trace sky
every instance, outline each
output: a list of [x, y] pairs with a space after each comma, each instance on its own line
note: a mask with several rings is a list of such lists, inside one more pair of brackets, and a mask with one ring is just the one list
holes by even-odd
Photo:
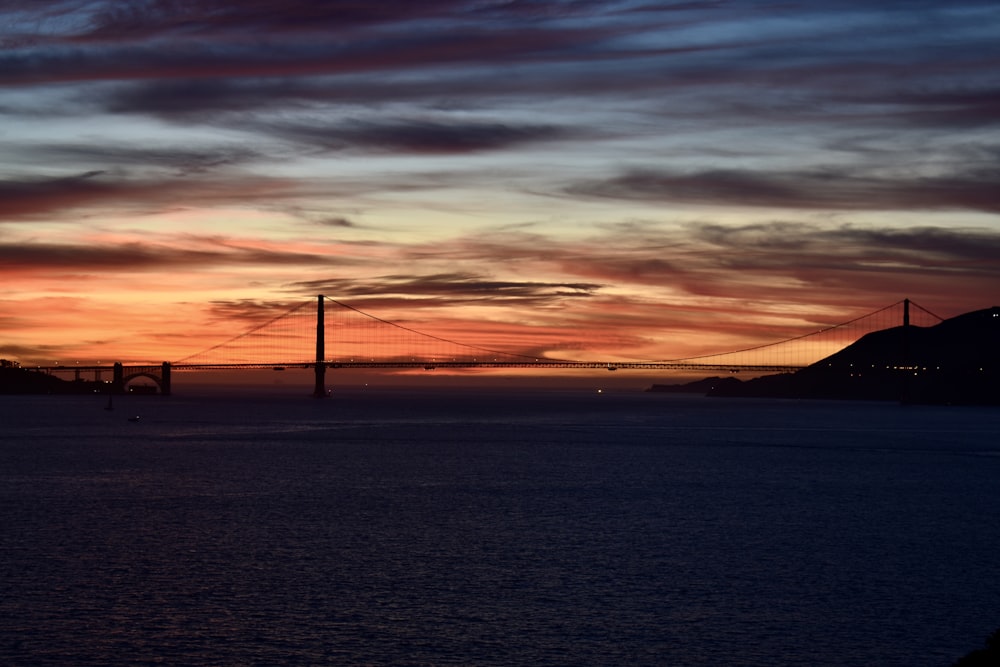
[[908, 297], [944, 318], [1000, 303], [1000, 9], [995, 0], [834, 1], [444, 0], [361, 2], [355, 0], [21, 0], [0, 6], [0, 357], [30, 363], [182, 359], [321, 294], [414, 329], [493, 349], [578, 359], [672, 359], [773, 342], [850, 319]]

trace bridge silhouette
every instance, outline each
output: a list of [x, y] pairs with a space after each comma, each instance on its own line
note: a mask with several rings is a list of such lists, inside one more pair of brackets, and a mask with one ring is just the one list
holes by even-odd
[[320, 294], [314, 300], [302, 301], [280, 314], [222, 342], [178, 360], [156, 364], [37, 366], [38, 371], [53, 373], [74, 373], [77, 380], [90, 371], [99, 382], [104, 372], [111, 371], [110, 392], [120, 394], [136, 389], [128, 384], [139, 378], [151, 380], [162, 395], [171, 394], [173, 372], [222, 370], [307, 368], [315, 372], [314, 396], [328, 396], [325, 379], [327, 369], [492, 369], [558, 369], [700, 371], [708, 374], [746, 372], [792, 372], [823, 359], [873, 331], [900, 326], [937, 324], [942, 319], [907, 298], [850, 320], [779, 341], [718, 353], [683, 358], [651, 360], [622, 359], [578, 360], [470, 345], [372, 315], [352, 306]]

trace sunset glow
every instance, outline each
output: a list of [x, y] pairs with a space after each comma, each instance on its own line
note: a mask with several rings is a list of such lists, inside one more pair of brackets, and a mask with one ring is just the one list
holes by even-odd
[[179, 361], [322, 294], [415, 330], [489, 349], [580, 360], [657, 360], [736, 350], [818, 330], [909, 297], [944, 318], [997, 304], [1000, 285], [1000, 39], [1000, 6], [988, 0], [928, 3], [799, 1], [775, 7], [754, 2], [323, 2], [205, 2], [43, 0], [0, 10], [0, 356], [26, 365], [109, 360]]

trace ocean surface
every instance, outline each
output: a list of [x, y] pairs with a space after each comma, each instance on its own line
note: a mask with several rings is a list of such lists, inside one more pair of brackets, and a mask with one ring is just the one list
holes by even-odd
[[268, 395], [268, 389], [231, 396], [122, 396], [110, 412], [99, 397], [0, 397], [0, 665], [825, 665], [892, 666], [951, 665], [1000, 625], [1000, 409], [920, 407], [875, 403], [725, 399], [623, 392], [376, 389], [338, 392], [325, 401], [310, 398], [304, 395]]

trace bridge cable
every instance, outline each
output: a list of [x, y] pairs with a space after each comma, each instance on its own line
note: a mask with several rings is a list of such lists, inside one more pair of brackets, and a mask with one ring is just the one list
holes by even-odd
[[[903, 299], [892, 304], [847, 321], [820, 329], [809, 333], [803, 334], [779, 341], [748, 347], [727, 352], [708, 354], [675, 359], [656, 360], [656, 363], [668, 363], [679, 362], [744, 353], [776, 346], [817, 335], [852, 324], [883, 312], [902, 304]], [[937, 317], [928, 311], [932, 316]]]
[[[336, 300], [330, 297], [324, 297], [328, 300], [337, 305], [358, 313], [361, 315], [384, 324], [421, 336], [449, 344], [498, 355], [528, 359], [538, 361], [539, 357], [495, 350], [476, 346], [433, 335], [390, 321], [374, 316], [348, 304]], [[543, 357], [543, 361], [562, 362], [563, 360], [554, 359]]]
[[932, 312], [922, 306], [911, 300], [910, 305], [915, 307], [939, 321], [943, 321], [945, 319]]
[[250, 335], [276, 322], [309, 305], [314, 302], [310, 300], [299, 304], [287, 311], [261, 324], [241, 333], [225, 341], [205, 349], [174, 362], [171, 364], [181, 364], [191, 359], [206, 353], [211, 352]]

